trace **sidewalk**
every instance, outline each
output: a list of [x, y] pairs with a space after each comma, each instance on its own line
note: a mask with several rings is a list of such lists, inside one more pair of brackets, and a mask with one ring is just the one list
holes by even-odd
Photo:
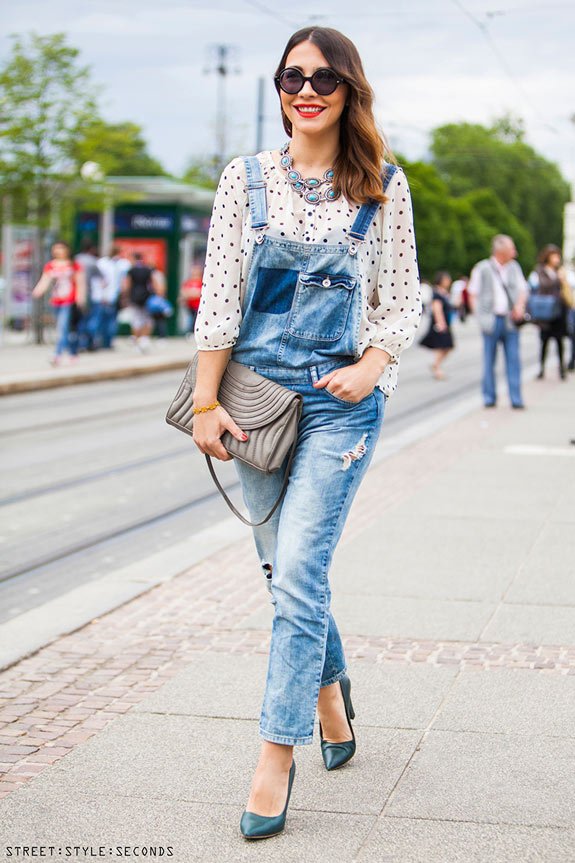
[[297, 771], [284, 834], [250, 845], [238, 833], [260, 744], [257, 727], [266, 669], [272, 608], [249, 537], [215, 554], [176, 577], [55, 642], [0, 674], [0, 768], [6, 772], [0, 783], [0, 859], [15, 859], [17, 846], [35, 846], [84, 847], [83, 856], [117, 856], [116, 846], [128, 846], [132, 857], [151, 845], [176, 862], [233, 863], [244, 860], [385, 863], [572, 863], [575, 856], [575, 448], [575, 380], [531, 382], [526, 385], [527, 411], [477, 411], [372, 466], [355, 502], [332, 569], [333, 610], [345, 643], [356, 713], [357, 756], [340, 771], [326, 773], [317, 741], [295, 750]]
[[82, 352], [74, 365], [69, 365], [65, 357], [62, 366], [53, 369], [48, 362], [53, 352], [51, 344], [37, 345], [27, 342], [22, 334], [7, 333], [5, 342], [0, 347], [0, 396], [4, 395], [103, 380], [127, 377], [187, 367], [195, 351], [195, 343], [182, 337], [170, 338], [160, 343], [154, 338], [149, 354], [143, 355], [136, 350], [129, 337], [117, 337], [114, 342], [114, 349], [110, 351]]

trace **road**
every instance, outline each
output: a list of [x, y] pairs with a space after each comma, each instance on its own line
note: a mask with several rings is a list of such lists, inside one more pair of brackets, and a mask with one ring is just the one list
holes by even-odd
[[[122, 380], [95, 383], [1, 398], [0, 424], [1, 451], [0, 622], [12, 620], [20, 614], [193, 535], [228, 516], [229, 511], [214, 488], [203, 457], [188, 438], [164, 423], [164, 414], [183, 374], [178, 371]], [[415, 422], [439, 414], [448, 406], [478, 391], [481, 360], [480, 338], [474, 321], [455, 325], [457, 349], [444, 366], [449, 379], [438, 383], [430, 375], [431, 354], [417, 345], [402, 356], [399, 391], [388, 401], [382, 435], [399, 434]], [[525, 328], [522, 341], [523, 361], [528, 365], [536, 360], [538, 340], [535, 328]], [[219, 474], [238, 502], [241, 496], [232, 463], [219, 463]], [[502, 392], [501, 404], [506, 404], [506, 392]]]

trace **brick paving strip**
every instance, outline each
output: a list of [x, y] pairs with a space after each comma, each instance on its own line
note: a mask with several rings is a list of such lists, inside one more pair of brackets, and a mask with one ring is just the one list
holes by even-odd
[[[70, 634], [59, 639], [0, 673], [0, 798], [8, 794], [43, 771], [164, 684], [203, 652], [268, 653], [270, 631], [234, 628], [269, 599], [250, 538], [204, 560], [168, 582], [158, 586]], [[395, 662], [458, 666], [471, 669], [523, 668], [551, 674], [575, 674], [575, 646], [424, 640], [388, 637], [342, 636], [348, 658], [377, 663]], [[476, 413], [457, 422], [457, 436], [450, 427], [378, 464], [368, 473], [353, 508], [341, 542], [349, 541], [386, 510], [431, 481], [463, 453], [480, 444], [486, 432]], [[504, 412], [489, 419], [489, 432], [510, 421], [510, 415]]]

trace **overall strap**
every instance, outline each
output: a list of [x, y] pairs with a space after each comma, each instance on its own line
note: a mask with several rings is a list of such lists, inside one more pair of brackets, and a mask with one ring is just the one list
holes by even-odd
[[[354, 240], [359, 242], [363, 242], [372, 220], [376, 213], [379, 207], [379, 202], [372, 201], [363, 204], [348, 235]], [[385, 174], [382, 178], [382, 186], [384, 193], [397, 169], [396, 165], [386, 163], [386, 169]]]
[[266, 182], [263, 178], [260, 163], [256, 156], [244, 158], [247, 182], [246, 188], [248, 193], [252, 229], [261, 230], [268, 227], [267, 213]]

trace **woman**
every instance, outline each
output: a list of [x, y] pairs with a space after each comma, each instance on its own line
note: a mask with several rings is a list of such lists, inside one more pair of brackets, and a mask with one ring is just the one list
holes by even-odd
[[556, 340], [559, 362], [560, 379], [565, 380], [567, 376], [565, 370], [563, 348], [563, 340], [567, 334], [567, 319], [570, 305], [566, 299], [571, 295], [565, 272], [563, 268], [561, 250], [556, 245], [548, 244], [539, 252], [538, 263], [529, 276], [528, 280], [531, 290], [542, 295], [553, 295], [557, 301], [557, 315], [552, 321], [539, 323], [541, 348], [540, 353], [540, 369], [538, 379], [544, 379], [546, 354], [548, 344], [551, 339]]
[[186, 310], [188, 320], [186, 323], [186, 337], [190, 339], [193, 333], [201, 297], [202, 281], [203, 270], [202, 266], [195, 264], [192, 268], [189, 279], [184, 282], [181, 288], [180, 297], [180, 301]]
[[[248, 802], [239, 827], [246, 838], [265, 838], [282, 830], [294, 774], [293, 745], [311, 744], [317, 706], [325, 767], [332, 769], [345, 763], [355, 752], [355, 740], [349, 720], [354, 717], [342, 643], [330, 608], [329, 565], [353, 498], [369, 464], [380, 431], [386, 399], [396, 387], [399, 353], [412, 342], [421, 315], [421, 308], [409, 188], [403, 172], [383, 160], [391, 155], [377, 130], [372, 111], [373, 95], [354, 44], [333, 29], [310, 27], [294, 33], [287, 45], [275, 75], [284, 127], [291, 141], [280, 151], [265, 151], [247, 160], [235, 159], [224, 170], [214, 201], [201, 302], [195, 328], [199, 356], [194, 406], [210, 408], [194, 418], [194, 439], [200, 450], [225, 461], [229, 457], [219, 438], [226, 428], [240, 440], [248, 438], [216, 401], [220, 381], [230, 357], [305, 397], [288, 489], [281, 507], [267, 524], [254, 529], [255, 542], [274, 609], [268, 672], [259, 730], [263, 743]], [[282, 470], [268, 476], [236, 459], [244, 499], [253, 521], [265, 516], [282, 483]], [[389, 184], [383, 193], [382, 171]]]
[[55, 366], [60, 364], [62, 355], [65, 351], [69, 352], [71, 360], [77, 360], [77, 335], [74, 331], [78, 309], [84, 307], [86, 302], [86, 287], [84, 275], [81, 265], [73, 260], [67, 243], [59, 241], [53, 244], [51, 250], [52, 258], [44, 267], [42, 275], [32, 292], [33, 298], [38, 299], [44, 295], [48, 289], [52, 286], [51, 303], [54, 308], [56, 317], [57, 337], [54, 355], [50, 358], [50, 363]]
[[441, 271], [436, 274], [434, 281], [430, 325], [427, 333], [419, 343], [435, 352], [435, 360], [431, 367], [432, 376], [439, 381], [445, 379], [445, 374], [440, 367], [454, 346], [454, 341], [450, 326], [453, 309], [451, 305], [449, 291], [451, 284], [451, 275], [447, 272]]

